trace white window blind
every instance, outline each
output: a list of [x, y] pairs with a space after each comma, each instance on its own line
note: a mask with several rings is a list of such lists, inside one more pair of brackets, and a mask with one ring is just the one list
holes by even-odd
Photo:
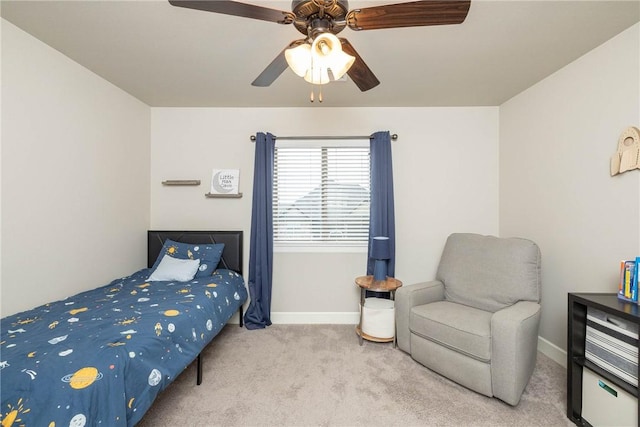
[[370, 160], [368, 140], [366, 145], [340, 142], [339, 145], [319, 142], [315, 144], [304, 143], [294, 144], [276, 144], [273, 200], [274, 244], [281, 246], [366, 246], [368, 241], [370, 194]]

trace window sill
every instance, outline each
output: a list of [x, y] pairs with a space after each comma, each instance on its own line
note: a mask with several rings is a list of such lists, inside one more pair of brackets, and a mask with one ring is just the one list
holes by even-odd
[[329, 245], [278, 245], [274, 244], [274, 253], [366, 253], [368, 252], [368, 248], [363, 246], [351, 246]]

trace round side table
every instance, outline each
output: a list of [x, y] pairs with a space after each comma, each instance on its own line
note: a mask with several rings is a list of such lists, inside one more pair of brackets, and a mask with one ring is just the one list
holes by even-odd
[[395, 299], [395, 290], [402, 286], [402, 282], [399, 280], [388, 276], [385, 280], [376, 281], [372, 275], [356, 277], [355, 281], [356, 285], [360, 287], [360, 314], [359, 323], [356, 328], [356, 332], [359, 337], [359, 344], [363, 345], [363, 339], [376, 342], [394, 342], [394, 348], [396, 343], [396, 335], [395, 332], [392, 338], [381, 338], [370, 336], [362, 331], [363, 315], [365, 303], [366, 291], [385, 292], [390, 292], [391, 301]]

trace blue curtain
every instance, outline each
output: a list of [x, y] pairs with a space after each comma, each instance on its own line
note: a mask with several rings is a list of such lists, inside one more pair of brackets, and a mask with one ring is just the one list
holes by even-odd
[[275, 139], [272, 134], [259, 133], [256, 135], [253, 192], [250, 245], [249, 272], [248, 286], [250, 297], [250, 304], [244, 316], [244, 321], [247, 329], [261, 329], [272, 324], [270, 316], [272, 281], [273, 249], [273, 224], [272, 205]]
[[[388, 131], [374, 133], [370, 141], [371, 165], [371, 193], [369, 239], [375, 236], [389, 236], [391, 258], [388, 260], [387, 275], [395, 278], [395, 225], [393, 179], [391, 145], [391, 137]], [[367, 268], [367, 275], [372, 275], [375, 261], [370, 257], [371, 245], [369, 245]]]

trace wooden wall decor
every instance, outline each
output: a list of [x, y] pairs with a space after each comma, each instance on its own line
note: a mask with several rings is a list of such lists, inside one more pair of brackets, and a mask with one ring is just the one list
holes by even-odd
[[636, 169], [640, 169], [640, 130], [635, 127], [628, 127], [621, 135], [618, 141], [618, 145], [616, 153], [611, 157], [610, 168], [611, 176], [631, 170]]

